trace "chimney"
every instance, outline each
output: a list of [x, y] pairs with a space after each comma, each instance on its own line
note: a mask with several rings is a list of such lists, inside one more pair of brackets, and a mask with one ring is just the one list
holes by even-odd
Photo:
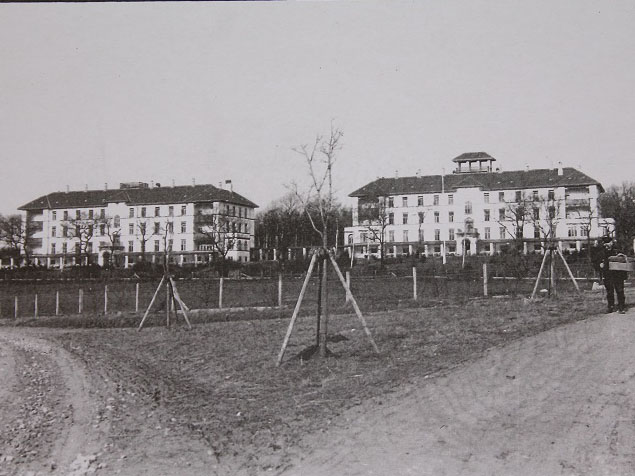
[[104, 190], [108, 190], [108, 183], [104, 183]]
[[225, 185], [233, 194], [233, 188], [232, 181], [231, 179], [227, 179], [226, 181], [225, 179]]
[[88, 189], [88, 184], [85, 184], [85, 190], [87, 193]]
[[155, 187], [154, 180], [151, 180], [151, 188], [154, 188]]
[[557, 170], [558, 176], [563, 176], [563, 168], [562, 163], [563, 162], [559, 161]]
[[416, 177], [419, 178], [421, 177], [421, 169], [418, 169], [416, 173]]
[[529, 164], [526, 164], [526, 171], [528, 172], [530, 171], [530, 167]]
[[195, 182], [195, 178], [192, 178], [192, 186], [194, 186], [197, 184]]

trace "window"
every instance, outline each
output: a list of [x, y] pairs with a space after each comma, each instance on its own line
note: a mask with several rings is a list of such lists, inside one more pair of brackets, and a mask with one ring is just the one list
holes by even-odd
[[80, 237], [81, 235], [81, 230], [80, 225], [76, 225], [75, 228], [75, 237]]
[[502, 209], [499, 209], [499, 221], [504, 221], [505, 219], [506, 212], [504, 208], [500, 208]]
[[62, 236], [64, 237], [68, 237], [68, 228], [65, 224], [62, 228]]
[[134, 216], [134, 208], [129, 208], [129, 218], [133, 218]]
[[51, 254], [56, 254], [56, 245], [57, 244], [53, 243], [51, 245]]
[[160, 207], [158, 206], [157, 205], [154, 209], [154, 216], [156, 217], [160, 216]]
[[57, 217], [57, 215], [56, 211], [52, 211], [52, 221], [56, 221]]
[[62, 244], [62, 250], [63, 254], [66, 254], [67, 252], [68, 247], [66, 242]]
[[56, 237], [56, 228], [57, 227], [53, 226], [51, 228], [51, 237]]
[[489, 240], [491, 238], [491, 234], [490, 227], [485, 227], [484, 230], [484, 239]]
[[186, 233], [186, 222], [182, 221], [184, 222], [181, 222], [181, 233]]
[[63, 213], [63, 217], [64, 221], [67, 221], [68, 219], [68, 212], [66, 209]]
[[180, 250], [182, 251], [186, 251], [187, 247], [187, 241], [184, 239], [181, 240], [181, 245]]
[[538, 190], [534, 190], [532, 193], [533, 202], [534, 201], [538, 201], [539, 199], [539, 195]]
[[450, 241], [454, 241], [455, 239], [455, 230], [452, 228], [451, 227], [448, 231], [449, 235], [449, 239]]
[[141, 210], [141, 217], [146, 217], [146, 207], [142, 207]]
[[181, 208], [181, 216], [185, 216], [186, 214], [186, 205], [182, 205]]
[[89, 219], [93, 219], [94, 217], [94, 212], [91, 208], [91, 210], [89, 210], [88, 215]]
[[465, 202], [465, 214], [467, 215], [472, 214], [472, 204], [470, 201], [466, 201], [468, 202]]
[[75, 243], [75, 252], [76, 254], [80, 254], [81, 250], [80, 243], [78, 242], [79, 243]]
[[403, 242], [408, 242], [409, 240], [409, 235], [408, 230], [403, 230]]
[[158, 222], [154, 222], [154, 234], [156, 235], [160, 234], [160, 223]]
[[419, 212], [418, 215], [419, 220], [419, 224], [420, 224], [424, 223], [424, 219], [425, 215], [424, 212]]
[[141, 235], [145, 235], [146, 233], [146, 223], [144, 222], [142, 223], [140, 223], [139, 226], [140, 233]]
[[87, 245], [86, 249], [87, 253], [91, 254], [93, 251], [93, 244], [92, 242], [88, 242]]
[[505, 193], [502, 191], [498, 193], [499, 201], [500, 202], [505, 202]]
[[131, 223], [129, 225], [129, 233], [127, 234], [131, 235], [134, 235], [134, 225], [135, 224]]
[[517, 203], [521, 202], [522, 198], [522, 192], [520, 191], [516, 191], [515, 194], [515, 200]]
[[436, 241], [440, 241], [441, 238], [440, 237], [441, 230], [439, 229], [435, 229], [434, 234], [434, 238]]
[[499, 230], [499, 235], [500, 239], [505, 239], [506, 237], [506, 231], [505, 227], [500, 227]]
[[484, 212], [484, 221], [486, 222], [490, 221], [490, 215], [491, 213], [489, 209], [485, 209]]
[[388, 214], [388, 224], [393, 225], [394, 223], [394, 212], [393, 214], [392, 212]]
[[173, 222], [168, 222], [167, 225], [167, 230], [169, 233], [173, 233], [173, 228], [174, 230], [173, 224], [174, 226]]
[[433, 195], [433, 205], [439, 205], [439, 196], [440, 195], [437, 194]]
[[434, 214], [434, 223], [439, 223], [440, 221], [440, 213], [437, 211], [435, 211]]
[[539, 220], [540, 218], [540, 211], [538, 207], [534, 207], [533, 210], [533, 217], [535, 220]]
[[548, 193], [548, 200], [551, 201], [555, 200], [555, 191], [553, 190], [549, 190]]
[[160, 246], [160, 242], [159, 240], [155, 240], [154, 243], [154, 250], [155, 252], [159, 252]]
[[408, 205], [408, 197], [402, 197], [402, 207], [407, 207]]
[[535, 225], [534, 228], [534, 238], [540, 238], [541, 236], [540, 231], [540, 227], [537, 225]]
[[556, 216], [556, 207], [552, 205], [553, 206], [549, 206], [549, 217], [550, 219], [554, 219]]
[[347, 238], [347, 244], [352, 245], [354, 243], [354, 239], [353, 234], [349, 234]]
[[489, 192], [485, 192], [484, 195], [484, 203], [489, 203]]
[[422, 242], [424, 241], [424, 231], [423, 229], [419, 229], [418, 233], [419, 241]]
[[81, 218], [81, 212], [80, 210], [76, 210], [75, 217], [76, 215], [76, 220], [80, 220]]
[[388, 197], [388, 207], [390, 208], [394, 208], [394, 197]]
[[103, 224], [100, 224], [99, 229], [100, 236], [104, 236], [105, 234], [105, 224], [101, 223]]
[[361, 232], [360, 235], [360, 241], [363, 243], [367, 243], [368, 241], [368, 234], [365, 232]]
[[171, 239], [169, 240], [168, 241], [168, 250], [171, 251], [172, 251], [173, 247], [173, 240]]
[[390, 230], [388, 234], [388, 241], [390, 242], [394, 242], [395, 240], [394, 230]]
[[408, 224], [408, 213], [403, 213], [402, 218], [402, 223], [405, 224], [403, 225]]
[[577, 227], [573, 226], [569, 226], [568, 229], [568, 236], [571, 237], [576, 237], [577, 235]]
[[589, 227], [587, 226], [581, 226], [580, 231], [580, 236], [584, 237], [588, 237], [589, 235]]
[[448, 214], [448, 220], [451, 224], [452, 223], [454, 222], [454, 212], [452, 211], [451, 210]]
[[169, 216], [173, 216], [174, 214], [174, 208], [173, 206], [169, 206], [168, 209], [168, 214]]
[[105, 209], [100, 209], [100, 217], [101, 219], [105, 219]]
[[423, 196], [418, 196], [417, 202], [418, 206], [423, 206], [424, 204]]
[[454, 198], [453, 194], [449, 194], [448, 197], [448, 205], [453, 205], [454, 203]]
[[[236, 206], [232, 206], [232, 216], [236, 216]], [[182, 206], [182, 214], [184, 214], [183, 212], [184, 208]]]
[[134, 250], [134, 243], [133, 241], [129, 241], [128, 244], [128, 252], [133, 252]]

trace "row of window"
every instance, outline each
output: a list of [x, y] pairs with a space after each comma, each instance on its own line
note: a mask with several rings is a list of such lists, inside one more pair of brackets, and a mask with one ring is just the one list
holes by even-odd
[[[249, 251], [249, 240], [237, 240], [233, 246], [233, 249], [240, 251]], [[187, 251], [187, 240], [183, 239], [180, 242], [180, 251]], [[88, 241], [85, 252], [89, 254], [93, 253], [93, 243]], [[154, 240], [154, 252], [159, 252], [161, 240]], [[127, 250], [129, 252], [134, 252], [134, 241], [128, 241]], [[68, 254], [68, 245], [66, 242], [62, 244], [61, 252], [64, 254]], [[81, 247], [80, 243], [75, 243], [74, 247], [74, 251], [77, 255], [81, 252]], [[51, 243], [50, 250], [51, 254], [57, 254], [57, 247], [55, 243]], [[169, 239], [167, 245], [169, 250], [173, 250], [173, 240]], [[102, 246], [108, 246], [104, 243], [101, 243]], [[210, 251], [214, 251], [211, 248]]]
[[[90, 209], [89, 209], [86, 214], [82, 215], [82, 211], [78, 209], [75, 211], [75, 215], [74, 219], [78, 220], [89, 219], [95, 219], [98, 215], [100, 219], [105, 219], [106, 215], [105, 216], [106, 209], [103, 208], [99, 209], [97, 214], [97, 210]], [[68, 221], [70, 216], [69, 210], [64, 210], [62, 213], [62, 221]], [[58, 218], [56, 209], [51, 212], [51, 221], [57, 221]]]
[[[514, 220], [513, 216], [508, 216], [507, 210], [504, 208], [500, 208], [498, 215], [498, 221], [507, 221]], [[483, 221], [487, 222], [491, 221], [491, 209], [485, 209], [484, 212]], [[540, 208], [533, 208], [532, 213], [533, 220], [540, 220]], [[388, 215], [388, 225], [395, 225], [395, 214], [391, 211]], [[466, 202], [465, 207], [465, 214], [468, 215], [472, 214], [472, 206], [471, 202]], [[409, 221], [409, 213], [402, 213], [402, 224], [406, 225]], [[433, 214], [433, 219], [434, 223], [440, 223], [440, 212], [436, 211]], [[419, 224], [425, 223], [425, 212], [419, 212], [418, 214]], [[448, 223], [454, 223], [454, 211], [448, 211]], [[554, 219], [556, 211], [554, 207], [549, 207], [549, 217]], [[509, 215], [513, 215], [511, 211]]]
[[[75, 210], [75, 220], [90, 219], [95, 219], [98, 215], [100, 219], [106, 219], [106, 209], [102, 208], [97, 210], [90, 209], [83, 214], [81, 209]], [[225, 211], [227, 215], [239, 216], [239, 218], [248, 217], [248, 208], [232, 205], [225, 205]], [[144, 218], [148, 216], [148, 207], [139, 207], [139, 217]], [[161, 217], [162, 206], [154, 206], [154, 217]], [[180, 205], [180, 215], [184, 217], [187, 213], [187, 205]], [[68, 222], [70, 215], [69, 210], [64, 210], [62, 213], [63, 220]], [[58, 211], [54, 209], [51, 213], [51, 221], [57, 221], [58, 217]], [[129, 207], [129, 218], [134, 218], [136, 213], [135, 207]], [[168, 208], [168, 212], [167, 216], [174, 216], [174, 206], [170, 205]]]
[[[93, 234], [93, 224], [84, 224], [82, 225], [76, 225], [74, 229], [74, 235], [70, 235], [68, 226], [61, 226], [61, 232], [62, 237], [91, 237]], [[128, 232], [129, 235], [141, 235], [145, 236], [147, 232], [147, 223], [139, 223], [136, 225], [133, 223], [129, 223]], [[232, 232], [237, 233], [248, 233], [248, 223], [232, 223], [231, 228]], [[159, 222], [154, 222], [153, 231], [153, 235], [160, 235], [165, 231]], [[98, 225], [99, 236], [105, 236], [106, 232], [106, 224], [102, 223]], [[180, 224], [180, 233], [187, 233], [187, 222], [183, 221]], [[168, 233], [174, 233], [174, 224], [168, 221], [167, 226]], [[57, 226], [51, 226], [51, 237], [57, 237]]]
[[[525, 198], [524, 191], [515, 191], [514, 198], [516, 202], [520, 202]], [[498, 202], [502, 203], [506, 203], [506, 195], [505, 191], [498, 191]], [[432, 199], [433, 200], [432, 205], [437, 207], [440, 203], [440, 194], [433, 194]], [[402, 196], [401, 201], [401, 207], [409, 207], [409, 196]], [[530, 198], [534, 201], [538, 201], [540, 198], [539, 190], [533, 190]], [[389, 195], [387, 207], [390, 208], [395, 208], [395, 197]], [[483, 192], [483, 203], [490, 203], [490, 192]], [[447, 205], [454, 205], [454, 194], [447, 194]], [[548, 190], [548, 194], [547, 199], [551, 201], [555, 200], [555, 190]], [[424, 196], [420, 194], [417, 198], [417, 206], [424, 206]]]

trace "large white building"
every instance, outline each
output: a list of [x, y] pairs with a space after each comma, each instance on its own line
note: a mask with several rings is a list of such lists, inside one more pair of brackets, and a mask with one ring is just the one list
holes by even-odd
[[601, 218], [597, 200], [603, 189], [600, 183], [574, 168], [530, 169], [519, 171], [502, 171], [494, 166], [495, 159], [485, 152], [464, 153], [452, 160], [457, 167], [452, 174], [387, 178], [379, 178], [350, 194], [356, 201], [353, 211], [353, 226], [345, 228], [345, 236], [350, 250], [358, 257], [379, 256], [380, 243], [384, 242], [384, 256], [398, 256], [419, 253], [427, 255], [452, 254], [495, 254], [512, 242], [521, 244], [524, 252], [542, 252], [545, 244], [557, 245], [564, 250], [582, 250], [594, 240], [612, 231], [614, 220]]
[[207, 262], [226, 252], [226, 258], [238, 261], [250, 261], [250, 250], [254, 245], [254, 212], [257, 205], [234, 191], [229, 180], [224, 188], [208, 185], [197, 185], [164, 187], [140, 182], [122, 183], [118, 189], [55, 192], [40, 197], [20, 207], [25, 219], [31, 222], [35, 231], [30, 241], [31, 260], [48, 267], [61, 267], [88, 262], [102, 264], [112, 259], [121, 266], [127, 266], [142, 259], [160, 263], [167, 246], [173, 261], [178, 264]]

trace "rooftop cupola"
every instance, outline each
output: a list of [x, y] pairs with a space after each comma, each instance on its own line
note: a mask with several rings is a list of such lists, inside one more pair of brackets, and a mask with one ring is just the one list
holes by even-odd
[[494, 169], [493, 163], [497, 160], [485, 152], [467, 152], [453, 159], [453, 160], [457, 165], [454, 173], [471, 173], [492, 172]]

